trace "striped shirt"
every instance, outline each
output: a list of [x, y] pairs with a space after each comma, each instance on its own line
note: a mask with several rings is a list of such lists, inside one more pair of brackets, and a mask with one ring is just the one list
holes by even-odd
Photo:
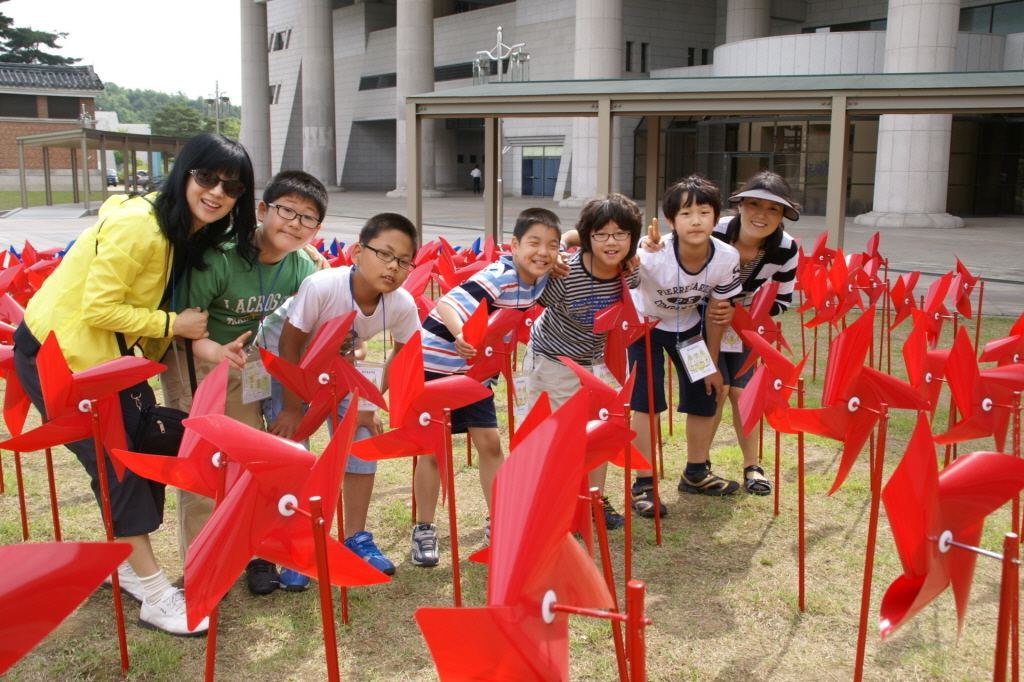
[[[768, 281], [779, 281], [780, 285], [770, 313], [773, 316], [784, 313], [792, 301], [798, 257], [798, 243], [784, 230], [779, 247], [771, 254], [765, 253], [757, 262], [748, 275], [742, 278], [744, 293], [748, 294], [743, 302], [746, 307], [750, 305], [751, 294]], [[724, 218], [714, 227], [713, 236], [725, 243], [727, 230], [732, 220], [740, 220], [737, 216]], [[748, 266], [754, 263], [753, 259]]]
[[663, 238], [663, 247], [652, 254], [640, 248], [640, 285], [631, 293], [639, 315], [661, 320], [655, 327], [674, 334], [697, 326], [701, 320], [700, 306], [706, 298], [727, 299], [740, 294], [742, 290], [739, 274], [739, 254], [733, 247], [713, 239], [709, 239], [710, 253], [704, 266], [695, 272], [687, 271], [679, 259], [674, 232]]
[[[438, 305], [446, 304], [454, 308], [464, 323], [483, 301], [487, 304], [488, 316], [499, 309], [527, 309], [536, 302], [545, 288], [549, 275], [545, 274], [532, 285], [522, 282], [510, 256], [502, 256], [499, 260], [475, 274], [461, 285], [453, 288], [438, 301]], [[466, 372], [467, 367], [464, 359], [460, 358], [455, 350], [455, 338], [443, 323], [436, 307], [422, 322], [422, 339], [425, 371], [446, 375], [459, 374]]]
[[[557, 362], [559, 356], [566, 356], [582, 366], [591, 366], [603, 356], [606, 333], [593, 334], [594, 314], [620, 301], [622, 296], [621, 277], [606, 279], [597, 278], [587, 271], [582, 260], [582, 250], [570, 255], [568, 262], [571, 272], [564, 278], [550, 281], [537, 302], [546, 309], [535, 321], [531, 331], [531, 351]], [[635, 270], [626, 280], [630, 289], [639, 285], [639, 271]]]

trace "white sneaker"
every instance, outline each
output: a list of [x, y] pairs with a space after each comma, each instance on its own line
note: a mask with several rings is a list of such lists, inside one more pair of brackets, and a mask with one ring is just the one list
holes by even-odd
[[[119, 585], [121, 593], [132, 599], [138, 604], [142, 604], [145, 598], [145, 589], [137, 575], [127, 562], [124, 562], [118, 566], [118, 573]], [[112, 589], [112, 580], [108, 576], [101, 585], [105, 589]]]
[[138, 623], [141, 627], [166, 633], [171, 635], [183, 637], [204, 636], [209, 628], [209, 618], [204, 618], [200, 624], [193, 630], [187, 629], [186, 605], [184, 593], [181, 589], [171, 587], [164, 594], [156, 604], [151, 604], [146, 599], [142, 601]]

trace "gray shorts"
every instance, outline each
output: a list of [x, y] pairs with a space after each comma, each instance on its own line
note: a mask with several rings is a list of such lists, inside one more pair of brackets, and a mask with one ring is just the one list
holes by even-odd
[[[262, 401], [262, 409], [268, 427], [272, 423], [283, 408], [283, 394], [281, 384], [276, 380], [272, 378], [271, 397]], [[378, 463], [374, 460], [369, 461], [360, 459], [349, 453], [345, 469], [346, 473], [367, 474], [372, 474], [376, 472]], [[358, 426], [353, 436], [353, 442], [371, 438], [371, 432], [364, 426]], [[350, 397], [346, 397], [338, 406], [338, 416], [339, 420], [344, 417], [350, 401]], [[328, 423], [329, 432], [333, 434], [330, 423]]]

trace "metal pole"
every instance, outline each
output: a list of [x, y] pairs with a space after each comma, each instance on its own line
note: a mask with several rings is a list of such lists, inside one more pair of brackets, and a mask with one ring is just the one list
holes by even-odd
[[27, 187], [27, 182], [25, 169], [24, 152], [24, 147], [22, 142], [18, 139], [17, 144], [17, 148], [19, 168], [20, 190], [20, 196], [21, 206], [24, 210], [28, 208]]
[[337, 645], [332, 600], [331, 596], [329, 567], [326, 546], [326, 524], [323, 516], [322, 501], [319, 496], [309, 497], [310, 512], [317, 563], [318, 583], [324, 639], [325, 655], [329, 682], [340, 682], [338, 663]]
[[1007, 533], [1004, 537], [1000, 591], [1000, 599], [998, 613], [993, 682], [1005, 682], [1006, 676], [1008, 645], [1012, 633], [1015, 638], [1013, 617], [1018, 601], [1019, 567], [1018, 557], [1019, 549], [1019, 536], [1013, 533]]
[[407, 159], [406, 163], [407, 207], [407, 217], [416, 227], [418, 234], [418, 243], [423, 244], [422, 187], [422, 122], [416, 111], [416, 105], [410, 102], [407, 106], [406, 115], [406, 138]]
[[[799, 430], [797, 434], [798, 444], [798, 605], [801, 612], [805, 612], [805, 486], [804, 463], [804, 432]], [[804, 380], [802, 376], [797, 380], [798, 408], [804, 408]]]
[[653, 495], [653, 515], [655, 526], [656, 545], [661, 546], [661, 533], [660, 510], [657, 452], [655, 442], [655, 416], [653, 392], [653, 375], [652, 352], [649, 318], [645, 316], [644, 321], [644, 335], [647, 369], [647, 392], [649, 431], [649, 449]]
[[77, 204], [80, 200], [80, 196], [77, 165], [76, 155], [76, 151], [73, 147], [69, 148], [73, 198], [73, 203]]
[[89, 211], [91, 207], [90, 197], [91, 191], [91, 184], [89, 175], [90, 167], [88, 155], [88, 148], [87, 139], [83, 130], [81, 143], [82, 167], [84, 195], [84, 210]]
[[456, 513], [455, 488], [454, 479], [455, 475], [453, 463], [451, 424], [451, 412], [450, 408], [444, 408], [443, 425], [445, 432], [445, 450], [444, 455], [448, 472], [448, 493], [449, 519], [452, 560], [454, 603], [456, 607], [462, 607], [460, 571], [458, 547], [458, 537]]
[[849, 118], [847, 110], [847, 97], [843, 95], [836, 95], [832, 97], [826, 206], [826, 221], [825, 228], [829, 233], [828, 244], [829, 248], [842, 248], [844, 244], [847, 189], [849, 134]]
[[52, 191], [52, 185], [50, 175], [49, 150], [45, 145], [41, 148], [42, 156], [44, 185], [45, 205], [49, 206], [53, 206]]
[[51, 513], [54, 531], [54, 538], [56, 542], [62, 542], [62, 535], [58, 507], [56, 486], [53, 465], [51, 448], [46, 448], [45, 453], [51, 509]]
[[652, 219], [658, 216], [658, 199], [660, 148], [660, 116], [647, 116], [647, 146], [645, 204], [645, 221], [647, 225], [651, 224]]

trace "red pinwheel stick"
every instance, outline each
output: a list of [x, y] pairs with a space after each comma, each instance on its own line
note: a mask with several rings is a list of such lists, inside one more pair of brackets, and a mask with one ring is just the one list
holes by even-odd
[[[209, 615], [205, 668], [205, 682], [213, 682], [215, 672], [218, 616], [219, 605], [214, 607]], [[214, 502], [214, 509], [220, 506], [226, 494], [227, 462], [227, 456], [222, 451], [217, 457], [217, 474], [218, 478], [216, 494]]]
[[[331, 434], [335, 433], [338, 427], [338, 409], [340, 401], [337, 389], [337, 374], [335, 370], [330, 371], [330, 388], [332, 400], [331, 417]], [[341, 488], [336, 503], [336, 510], [338, 521], [338, 533], [340, 541], [345, 541], [344, 510], [343, 498], [344, 492]], [[341, 622], [344, 626], [349, 624], [349, 620], [347, 596], [347, 587], [341, 586], [339, 590], [339, 596], [341, 616]], [[357, 404], [355, 409], [359, 409]]]
[[451, 423], [451, 408], [444, 408], [442, 422], [445, 433], [445, 458], [448, 474], [447, 480], [448, 490], [448, 506], [452, 563], [454, 603], [456, 607], [462, 607], [461, 592], [461, 585], [458, 546], [458, 538], [456, 510], [453, 458]]
[[[603, 573], [608, 589], [613, 601], [613, 611], [618, 613], [618, 601], [615, 587], [606, 527], [604, 523], [602, 501], [599, 488], [592, 486], [589, 490], [594, 523], [597, 532], [599, 551]], [[619, 621], [612, 620], [612, 629], [620, 682], [629, 682], [623, 638]]]
[[[800, 429], [797, 434], [798, 444], [798, 604], [802, 614], [805, 610], [805, 512], [804, 447], [804, 432]], [[804, 378], [800, 376], [797, 380], [797, 405], [801, 410], [804, 406]]]
[[1019, 585], [1019, 536], [1013, 533], [1007, 533], [1004, 537], [1001, 580], [1000, 591], [1000, 600], [997, 621], [996, 646], [993, 682], [1006, 682], [1007, 648], [1012, 635], [1013, 643], [1013, 679], [1017, 679], [1018, 648], [1017, 625], [1017, 604]]
[[326, 546], [326, 524], [323, 517], [322, 501], [319, 495], [309, 498], [310, 513], [306, 513], [294, 506], [290, 506], [292, 510], [310, 518], [316, 555], [318, 577], [322, 576], [318, 581], [318, 588], [321, 607], [322, 622], [324, 637], [325, 654], [329, 682], [340, 682], [337, 647], [330, 581], [324, 578], [330, 574]]
[[[106, 466], [106, 458], [102, 441], [99, 417], [95, 401], [89, 400], [89, 407], [92, 420], [95, 452], [101, 498], [101, 508], [107, 541], [112, 543], [115, 539], [113, 531], [110, 500]], [[129, 666], [127, 645], [118, 571], [111, 571], [111, 588], [113, 596], [122, 674], [125, 678]]]
[[[661, 546], [661, 534], [659, 488], [655, 444], [655, 422], [656, 414], [654, 410], [652, 352], [649, 317], [645, 316], [643, 325], [644, 329], [644, 338], [647, 368], [647, 402], [649, 422], [649, 444], [652, 469], [652, 477], [654, 516], [656, 545]], [[627, 469], [625, 473], [627, 481], [632, 473]]]
[[[624, 516], [624, 579], [627, 586], [631, 580], [632, 570], [632, 514], [627, 512]], [[632, 461], [630, 444], [626, 443], [624, 454], [624, 481], [625, 495], [624, 500], [631, 500], [631, 481]], [[625, 402], [623, 406], [624, 424], [630, 424], [630, 404]]]
[[57, 496], [55, 478], [53, 467], [52, 452], [51, 448], [45, 448], [45, 458], [47, 469], [48, 483], [50, 496], [51, 514], [53, 523], [54, 535], [55, 542], [62, 542], [62, 535], [57, 500]]

